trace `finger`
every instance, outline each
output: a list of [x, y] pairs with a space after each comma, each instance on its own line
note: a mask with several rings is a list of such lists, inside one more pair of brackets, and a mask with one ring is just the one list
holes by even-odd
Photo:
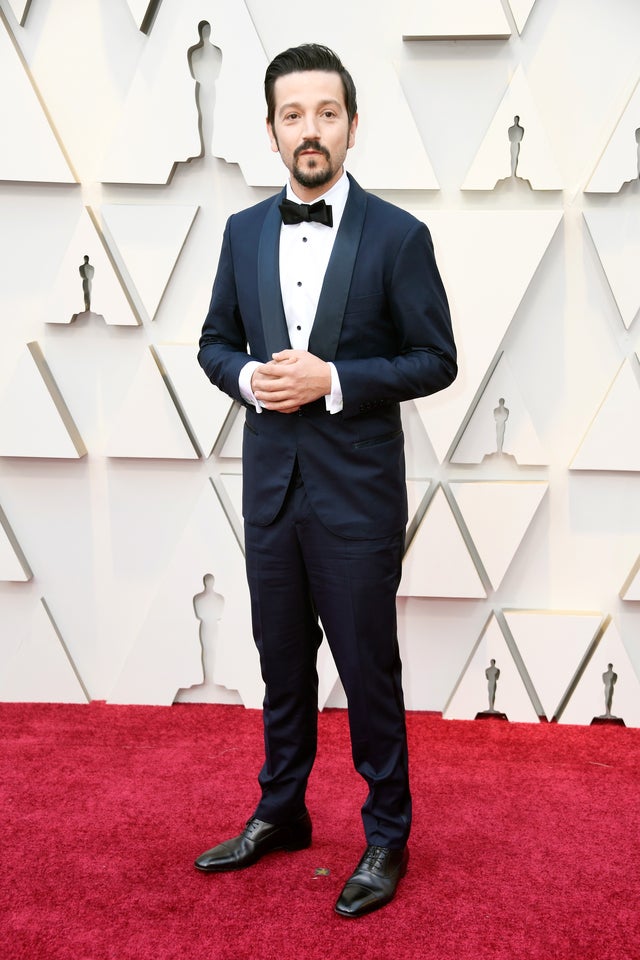
[[284, 362], [292, 363], [297, 361], [297, 356], [292, 352], [294, 351], [287, 350], [283, 351], [280, 351], [272, 354], [272, 361], [276, 363], [286, 363]]
[[282, 376], [283, 370], [285, 364], [274, 360], [272, 360], [261, 369], [262, 374], [266, 377], [272, 378]]
[[265, 402], [264, 407], [265, 409], [286, 414], [297, 412], [300, 408], [300, 405], [294, 404], [278, 404]]
[[265, 372], [264, 374], [254, 375], [252, 382], [254, 387], [267, 389], [271, 388], [274, 383], [276, 383], [282, 379], [282, 371], [277, 371], [274, 367], [272, 372]]
[[296, 403], [300, 401], [293, 397], [289, 391], [272, 391], [267, 390], [263, 391], [254, 391], [256, 399], [271, 403], [287, 403], [285, 402]]

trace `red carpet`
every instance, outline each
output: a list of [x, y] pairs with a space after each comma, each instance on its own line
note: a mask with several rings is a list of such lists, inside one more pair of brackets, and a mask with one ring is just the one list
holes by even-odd
[[[351, 768], [345, 714], [335, 710], [320, 715], [320, 750], [308, 797], [315, 830], [312, 849], [294, 854], [274, 854], [246, 872], [219, 876], [200, 875], [191, 866], [195, 854], [240, 830], [256, 799], [255, 775], [261, 758], [260, 713], [233, 706], [182, 705], [171, 708], [0, 704], [0, 766], [1, 840], [0, 940], [6, 960], [291, 960], [301, 958], [369, 960], [635, 960], [640, 957], [640, 731], [620, 728], [445, 721], [433, 715], [409, 715], [415, 818], [409, 871], [394, 902], [380, 912], [353, 922], [334, 915], [333, 904], [364, 846], [359, 818], [364, 786]], [[314, 876], [317, 868], [329, 869], [329, 876]]]

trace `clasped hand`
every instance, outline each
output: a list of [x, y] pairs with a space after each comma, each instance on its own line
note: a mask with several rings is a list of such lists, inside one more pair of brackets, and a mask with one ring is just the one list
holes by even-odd
[[331, 389], [331, 374], [329, 364], [307, 351], [287, 349], [272, 355], [271, 361], [255, 369], [251, 379], [251, 387], [254, 395], [266, 409], [287, 413], [294, 413], [302, 406], [330, 393]]

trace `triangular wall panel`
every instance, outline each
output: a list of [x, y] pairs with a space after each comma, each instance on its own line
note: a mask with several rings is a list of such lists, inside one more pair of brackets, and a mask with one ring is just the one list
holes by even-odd
[[152, 5], [152, 0], [127, 0], [127, 4], [131, 12], [131, 14], [138, 29], [141, 29], [143, 23], [149, 9]]
[[[368, 118], [367, 123], [359, 124], [354, 147], [348, 152], [346, 166], [364, 189], [380, 190], [387, 189], [437, 190], [439, 185], [414, 116], [411, 110], [393, 63], [383, 58], [372, 59], [368, 52], [364, 55], [354, 50], [349, 69], [360, 78], [358, 90], [358, 107], [362, 116]], [[380, 111], [380, 103], [385, 104], [384, 111]], [[402, 150], [396, 148], [401, 142]], [[283, 174], [278, 184], [285, 179]]]
[[402, 426], [405, 437], [405, 462], [406, 476], [411, 479], [430, 477], [435, 465], [434, 451], [414, 400], [410, 400], [401, 404], [401, 414]]
[[617, 679], [613, 687], [611, 715], [620, 717], [628, 727], [640, 727], [640, 682], [613, 620], [607, 627], [562, 714], [558, 719], [560, 723], [575, 724], [590, 724], [594, 717], [606, 716], [605, 686], [604, 677], [610, 663]]
[[509, 4], [517, 26], [518, 32], [522, 34], [529, 16], [536, 0], [509, 0]]
[[586, 192], [617, 193], [625, 183], [638, 179], [640, 164], [640, 145], [636, 136], [636, 131], [640, 126], [640, 82], [638, 82], [629, 99], [626, 106], [615, 127], [600, 159], [585, 189]]
[[410, 530], [416, 520], [416, 516], [424, 501], [430, 486], [431, 481], [427, 479], [409, 479], [406, 481], [408, 505], [408, 527]]
[[621, 315], [625, 327], [629, 329], [640, 308], [640, 286], [637, 281], [637, 266], [640, 261], [640, 220], [636, 203], [614, 208], [605, 207], [587, 211], [583, 214], [603, 268]]
[[38, 344], [33, 342], [26, 345], [17, 359], [13, 374], [0, 393], [0, 456], [76, 459], [88, 453]]
[[562, 190], [563, 184], [544, 127], [524, 74], [522, 67], [518, 67], [491, 123], [462, 186], [462, 190], [493, 190], [499, 181], [511, 179], [513, 169], [511, 145], [517, 126], [522, 132], [516, 164], [516, 177], [528, 182], [534, 190]]
[[562, 218], [562, 212], [554, 210], [524, 211], [433, 211], [425, 219], [432, 233], [438, 263], [449, 299], [459, 356], [459, 372], [456, 381], [445, 390], [415, 402], [436, 454], [441, 461], [445, 458], [484, 378], [490, 368], [504, 336], [534, 274]]
[[90, 310], [93, 320], [116, 326], [137, 326], [140, 322], [128, 300], [94, 223], [91, 211], [87, 209], [82, 211], [75, 231], [61, 261], [44, 317], [47, 323], [68, 324], [74, 321], [78, 315], [85, 313], [85, 297], [83, 277], [80, 271], [85, 265], [85, 257], [89, 258], [88, 265], [93, 267], [93, 276], [90, 282]]
[[154, 348], [169, 381], [175, 398], [179, 404], [202, 456], [209, 457], [233, 405], [233, 400], [221, 391], [208, 380], [198, 362], [196, 345], [166, 344]]
[[8, 3], [17, 21], [20, 25], [24, 25], [25, 20], [32, 2], [32, 0], [8, 0]]
[[138, 371], [119, 409], [113, 419], [106, 444], [105, 454], [111, 457], [165, 459], [196, 459], [199, 455], [191, 440], [151, 351], [147, 349], [142, 356]]
[[518, 549], [548, 488], [547, 482], [475, 481], [462, 481], [449, 484], [469, 532], [494, 589], [498, 588]]
[[27, 581], [32, 579], [32, 572], [4, 512], [0, 506], [0, 581]]
[[236, 517], [241, 523], [243, 514], [242, 507], [242, 493], [243, 479], [242, 474], [221, 472], [219, 476], [229, 497], [231, 503]]
[[221, 447], [217, 452], [218, 456], [225, 459], [242, 459], [242, 447], [245, 418], [245, 413], [244, 408], [238, 405], [235, 414], [232, 411], [230, 421], [225, 424], [229, 428], [223, 441]]
[[621, 598], [628, 601], [640, 601], [640, 556], [631, 571], [620, 593]]
[[18, 55], [0, 15], [0, 129], [2, 133], [2, 148], [0, 152], [0, 180], [69, 183], [76, 182], [51, 127], [21, 59]]
[[[264, 107], [256, 93], [262, 88], [267, 57], [244, 2], [233, 0], [163, 0], [144, 48], [111, 142], [101, 165], [100, 179], [106, 182], [167, 183], [175, 163], [200, 156], [201, 146], [195, 79], [191, 74], [187, 52], [200, 43], [197, 25], [204, 20], [211, 25], [210, 43], [222, 54], [219, 74], [202, 108], [207, 111], [207, 130], [212, 126], [212, 143], [207, 145], [207, 153], [239, 165], [248, 184], [274, 186], [284, 182], [286, 174], [279, 157], [269, 150], [264, 124]], [[238, 124], [240, 114], [244, 122]]]
[[193, 205], [140, 205], [118, 204], [102, 206], [101, 211], [106, 230], [120, 254], [150, 319], [154, 318], [160, 302], [199, 208]]
[[480, 463], [487, 460], [514, 460], [519, 465], [547, 465], [550, 459], [542, 446], [508, 362], [503, 354], [497, 364], [486, 387], [473, 412], [451, 458], [452, 463]]
[[639, 365], [635, 359], [625, 361], [608, 391], [570, 465], [572, 470], [640, 471], [640, 388], [635, 369]]
[[207, 480], [171, 559], [159, 580], [158, 589], [151, 601], [146, 619], [123, 664], [123, 668], [108, 698], [110, 703], [143, 703], [170, 704], [180, 688], [193, 687], [192, 700], [198, 695], [195, 686], [203, 683], [202, 652], [194, 600], [201, 591], [204, 576], [209, 573], [214, 579], [213, 587], [223, 601], [220, 618], [215, 626], [215, 650], [213, 654], [213, 674], [201, 691], [203, 701], [210, 697], [212, 683], [238, 692], [245, 706], [255, 708], [261, 707], [264, 694], [257, 653], [252, 636], [250, 609], [243, 554], [211, 483]]
[[403, 573], [398, 595], [420, 597], [451, 597], [484, 598], [486, 593], [458, 526], [441, 487], [437, 487], [426, 513], [408, 549], [403, 562]]
[[244, 553], [244, 535], [242, 502], [243, 482], [242, 473], [226, 473], [222, 472], [216, 477], [210, 479], [212, 483], [227, 517], [229, 523], [235, 534], [241, 548]]
[[88, 697], [45, 602], [41, 600], [37, 605], [25, 632], [5, 662], [0, 665], [0, 701], [87, 703]]
[[544, 710], [549, 721], [554, 717], [579, 667], [594, 641], [603, 621], [602, 613], [582, 613], [547, 611], [505, 610], [504, 616]]
[[415, 0], [402, 21], [403, 40], [472, 39], [506, 39], [512, 34], [500, 0], [445, 0]]
[[318, 706], [321, 711], [327, 706], [331, 698], [340, 692], [343, 697], [345, 692], [339, 679], [338, 671], [328, 643], [325, 639], [319, 648], [317, 662], [318, 682]]
[[443, 718], [473, 720], [477, 714], [489, 710], [488, 680], [485, 672], [493, 659], [500, 672], [496, 686], [494, 710], [506, 714], [509, 721], [538, 723], [539, 719], [496, 619], [492, 614], [472, 652], [443, 711]]

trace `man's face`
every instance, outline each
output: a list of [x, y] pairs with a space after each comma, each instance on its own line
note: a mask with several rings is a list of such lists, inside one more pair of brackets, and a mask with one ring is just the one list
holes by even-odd
[[291, 175], [293, 185], [302, 200], [309, 201], [323, 193], [340, 178], [347, 150], [354, 144], [358, 115], [349, 123], [341, 78], [337, 73], [322, 71], [305, 71], [286, 74], [275, 81], [275, 111], [273, 124], [267, 123], [272, 150], [279, 153]]

